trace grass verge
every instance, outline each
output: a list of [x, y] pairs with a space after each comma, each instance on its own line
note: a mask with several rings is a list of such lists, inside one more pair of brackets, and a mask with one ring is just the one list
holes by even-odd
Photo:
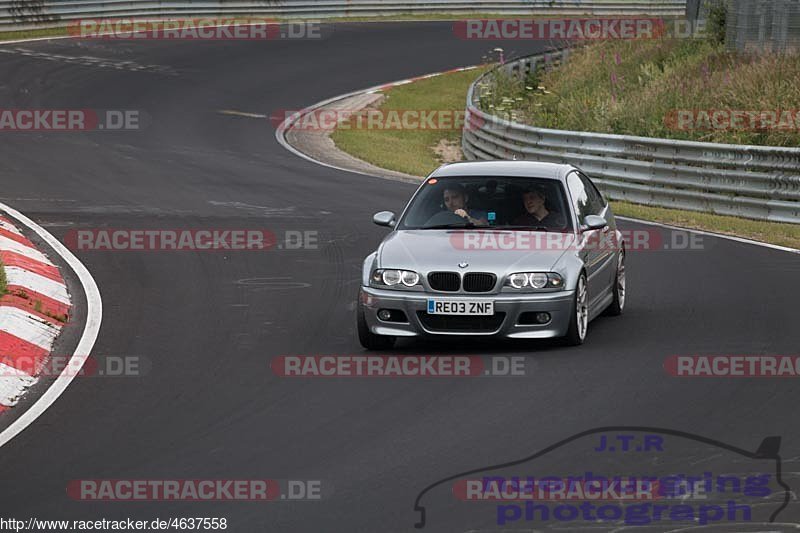
[[29, 39], [67, 36], [67, 27], [60, 27], [58, 28], [40, 29], [0, 32], [0, 42], [4, 41]]
[[[332, 136], [337, 147], [354, 156], [380, 167], [424, 177], [443, 161], [433, 150], [442, 140], [453, 143], [459, 142], [460, 131], [440, 131], [356, 129], [339, 129]], [[742, 237], [758, 241], [800, 249], [800, 225], [765, 222], [719, 215], [645, 206], [623, 202], [612, 202], [615, 213], [619, 215], [689, 228]], [[465, 105], [466, 95], [469, 84], [486, 69], [444, 75], [393, 88], [389, 91], [381, 109], [459, 109]]]

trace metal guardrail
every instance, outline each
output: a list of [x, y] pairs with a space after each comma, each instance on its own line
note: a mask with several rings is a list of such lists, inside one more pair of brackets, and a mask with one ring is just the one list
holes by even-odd
[[4, 0], [0, 2], [0, 31], [19, 30], [65, 26], [71, 21], [84, 19], [132, 18], [157, 19], [255, 15], [267, 17], [317, 19], [340, 17], [362, 17], [443, 13], [466, 15], [480, 13], [529, 16], [550, 14], [603, 16], [647, 14], [658, 16], [684, 16], [687, 0], [439, 0], [407, 0], [401, 3], [394, 0], [224, 0], [176, 1], [134, 0]]
[[[476, 80], [468, 90], [465, 127], [462, 133], [462, 150], [467, 159], [534, 159], [539, 161], [574, 164], [587, 172], [608, 197], [646, 205], [675, 208], [780, 222], [800, 223], [800, 148], [733, 145], [547, 129], [528, 126], [485, 113], [477, 105], [481, 89], [491, 85], [494, 71], [489, 71]], [[567, 50], [522, 58], [499, 67], [510, 73], [525, 75], [542, 63], [557, 63], [564, 59]]]

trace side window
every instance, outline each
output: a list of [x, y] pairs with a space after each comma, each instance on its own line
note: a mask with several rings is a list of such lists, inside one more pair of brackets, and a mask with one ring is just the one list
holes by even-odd
[[593, 214], [591, 210], [592, 208], [587, 190], [582, 181], [577, 173], [573, 172], [567, 176], [567, 184], [569, 191], [573, 208], [578, 219], [580, 225], [584, 217], [588, 215]]
[[590, 214], [601, 215], [602, 212], [606, 205], [606, 204], [602, 196], [593, 183], [583, 174], [578, 173], [585, 190], [586, 190], [590, 207]]

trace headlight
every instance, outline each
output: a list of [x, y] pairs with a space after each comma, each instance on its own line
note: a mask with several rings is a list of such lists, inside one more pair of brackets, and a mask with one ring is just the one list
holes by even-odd
[[413, 271], [394, 269], [376, 269], [371, 276], [372, 285], [380, 287], [396, 287], [401, 285], [407, 287], [413, 287], [419, 285], [420, 279], [419, 274]]
[[536, 272], [530, 273], [514, 273], [508, 276], [504, 285], [516, 289], [523, 289], [527, 288], [538, 289], [551, 289], [562, 288], [564, 283], [562, 276], [556, 273], [550, 272], [548, 273]]
[[393, 286], [398, 284], [401, 280], [401, 272], [397, 270], [385, 270], [382, 275], [382, 279], [383, 283], [389, 286]]
[[419, 283], [420, 277], [416, 272], [410, 271], [402, 271], [401, 276], [401, 282], [405, 285], [410, 287], [415, 285]]
[[545, 287], [548, 283], [548, 279], [547, 274], [541, 273], [534, 273], [529, 275], [529, 282], [530, 286], [536, 289], [540, 289]]
[[518, 289], [525, 287], [528, 283], [529, 277], [528, 279], [528, 274], [524, 273], [516, 273], [509, 276], [508, 281], [511, 287]]

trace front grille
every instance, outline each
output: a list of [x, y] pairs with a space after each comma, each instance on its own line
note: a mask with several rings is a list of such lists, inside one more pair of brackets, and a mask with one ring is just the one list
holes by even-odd
[[437, 331], [489, 333], [499, 330], [505, 318], [505, 313], [501, 312], [490, 316], [461, 316], [439, 315], [431, 315], [424, 311], [417, 311], [418, 318], [426, 330]]
[[438, 291], [455, 292], [459, 290], [460, 286], [460, 277], [458, 273], [454, 272], [433, 272], [428, 275], [428, 282], [432, 289]]
[[464, 275], [463, 285], [465, 292], [472, 292], [476, 293], [481, 292], [489, 292], [494, 288], [496, 280], [496, 275], [489, 273], [468, 273]]

